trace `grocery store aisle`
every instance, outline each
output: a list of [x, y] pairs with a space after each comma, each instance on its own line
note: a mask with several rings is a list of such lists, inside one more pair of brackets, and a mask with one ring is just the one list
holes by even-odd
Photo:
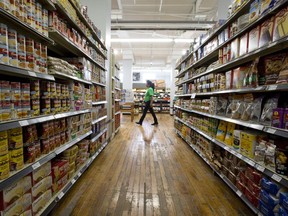
[[201, 158], [196, 155], [189, 146], [182, 141], [175, 133], [173, 128], [173, 118], [168, 115], [162, 114], [158, 114], [159, 122], [159, 126], [155, 127], [151, 126], [152, 118], [149, 113], [142, 127], [130, 121], [130, 116], [123, 116], [122, 124], [119, 132], [112, 141], [77, 182], [52, 214], [53, 215], [123, 215], [219, 215], [252, 215], [250, 210], [222, 181], [218, 176], [214, 175], [211, 170]]

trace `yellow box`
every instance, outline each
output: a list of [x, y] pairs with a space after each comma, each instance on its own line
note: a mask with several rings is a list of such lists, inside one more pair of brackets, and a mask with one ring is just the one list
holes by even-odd
[[240, 151], [241, 153], [246, 156], [252, 158], [254, 158], [255, 147], [257, 144], [258, 143], [257, 140], [259, 140], [259, 136], [261, 136], [260, 134], [255, 132], [249, 131], [241, 131], [240, 144], [241, 142]]
[[[14, 149], [16, 150], [9, 151], [10, 155], [10, 170], [13, 171], [18, 170], [22, 168], [23, 168], [24, 164], [23, 149], [24, 148], [20, 148], [18, 149]], [[22, 155], [21, 153], [22, 151]]]
[[22, 128], [15, 128], [10, 130], [9, 129], [8, 135], [9, 133], [9, 148], [11, 149], [23, 147], [23, 141]]
[[0, 134], [0, 155], [4, 155], [9, 153], [8, 150], [8, 135], [7, 131], [1, 131]]

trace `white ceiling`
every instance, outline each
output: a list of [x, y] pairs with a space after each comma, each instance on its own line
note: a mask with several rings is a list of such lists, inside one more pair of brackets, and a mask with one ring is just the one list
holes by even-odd
[[[112, 39], [119, 38], [158, 38], [162, 38], [177, 39], [175, 38], [190, 39], [195, 38], [204, 33], [212, 24], [217, 13], [217, 6], [218, 0], [131, 0], [112, 0]], [[132, 59], [135, 66], [152, 67], [162, 67], [166, 68], [170, 66], [172, 62], [179, 58], [189, 47], [190, 43], [175, 43], [174, 41], [163, 43], [159, 43], [115, 42], [112, 41], [112, 48], [117, 51], [116, 60], [121, 64], [121, 59]]]

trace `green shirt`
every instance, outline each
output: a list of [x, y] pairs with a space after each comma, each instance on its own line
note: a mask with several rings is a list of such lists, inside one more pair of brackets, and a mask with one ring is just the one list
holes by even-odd
[[154, 94], [154, 92], [152, 88], [150, 87], [149, 87], [146, 92], [145, 94], [144, 101], [145, 102], [147, 102], [151, 100]]

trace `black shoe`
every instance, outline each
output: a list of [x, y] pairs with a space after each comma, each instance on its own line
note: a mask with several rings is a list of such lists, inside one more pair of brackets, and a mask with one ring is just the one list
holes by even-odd
[[142, 123], [138, 122], [134, 122], [137, 124], [141, 125], [142, 127]]
[[150, 125], [158, 125], [158, 122], [154, 123]]

